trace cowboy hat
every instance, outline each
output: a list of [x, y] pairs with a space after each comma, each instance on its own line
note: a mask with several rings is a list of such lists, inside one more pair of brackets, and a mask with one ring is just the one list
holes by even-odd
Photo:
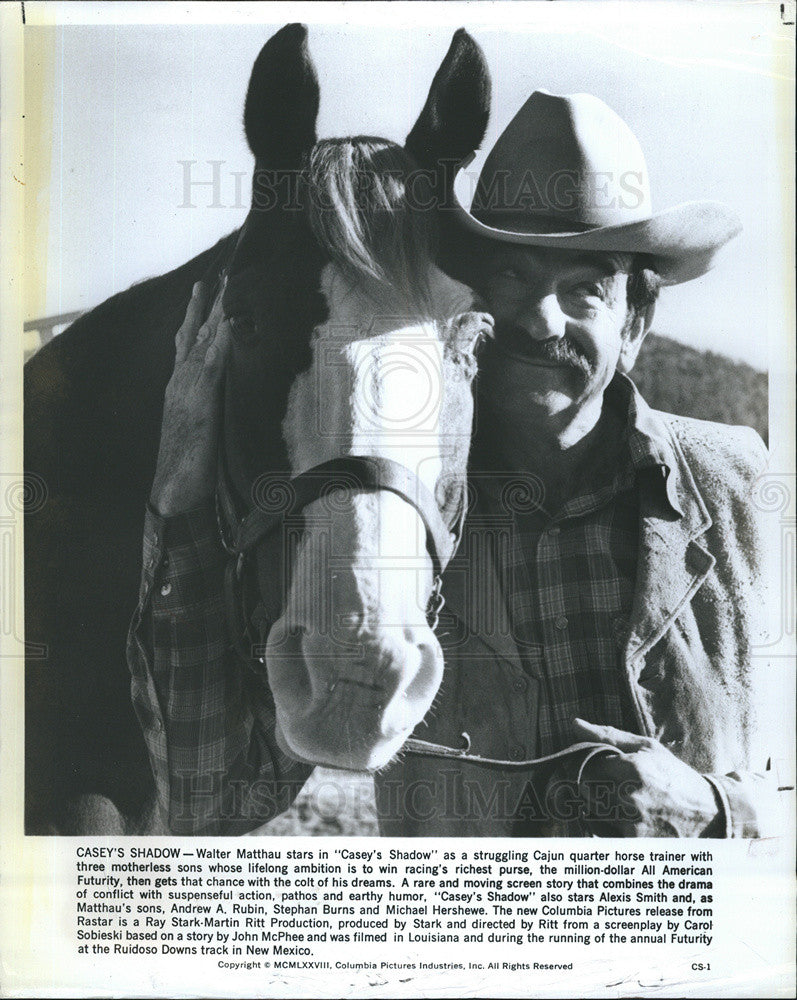
[[704, 201], [686, 203], [653, 214], [647, 168], [639, 142], [624, 121], [600, 99], [588, 94], [558, 96], [535, 90], [488, 152], [473, 154], [459, 169], [454, 182], [454, 208], [467, 228], [487, 238], [526, 246], [639, 253], [651, 256], [663, 282], [671, 285], [696, 278], [710, 269], [717, 251], [741, 230], [740, 220], [732, 210], [721, 203]]

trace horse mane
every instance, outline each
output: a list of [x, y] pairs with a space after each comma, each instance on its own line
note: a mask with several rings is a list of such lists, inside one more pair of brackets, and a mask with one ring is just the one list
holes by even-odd
[[353, 281], [373, 294], [388, 287], [411, 306], [430, 307], [429, 267], [434, 259], [437, 235], [434, 212], [430, 210], [429, 181], [402, 147], [388, 140], [366, 136], [320, 140], [309, 154], [306, 176], [309, 223], [317, 242], [330, 259]]

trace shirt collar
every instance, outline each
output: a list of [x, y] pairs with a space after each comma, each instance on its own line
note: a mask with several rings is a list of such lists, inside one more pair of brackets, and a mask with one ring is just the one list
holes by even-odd
[[[682, 517], [684, 513], [678, 496], [677, 479], [679, 467], [669, 433], [662, 420], [647, 404], [630, 378], [617, 371], [605, 392], [604, 400], [623, 417], [626, 428], [628, 464], [625, 468], [645, 487], [652, 489], [657, 497], [665, 501], [675, 516]], [[532, 476], [500, 470], [491, 466], [489, 452], [480, 449], [472, 455], [471, 479], [478, 492], [495, 501], [510, 489], [533, 509], [539, 499], [539, 485]]]

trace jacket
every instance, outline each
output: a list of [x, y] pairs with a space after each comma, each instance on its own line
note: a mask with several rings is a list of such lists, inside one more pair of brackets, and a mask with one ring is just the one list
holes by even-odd
[[[636, 393], [640, 426], [660, 441], [668, 469], [668, 509], [641, 493], [637, 582], [630, 622], [619, 658], [639, 733], [653, 737], [710, 780], [722, 809], [720, 836], [763, 837], [779, 827], [775, 776], [767, 770], [776, 734], [767, 718], [766, 659], [757, 653], [759, 615], [767, 576], [762, 516], [753, 499], [753, 486], [767, 465], [765, 447], [755, 431], [652, 411]], [[469, 744], [472, 755], [518, 761], [535, 756], [539, 680], [524, 670], [502, 601], [486, 617], [484, 594], [501, 595], [494, 568], [479, 537], [483, 528], [468, 524], [462, 547], [442, 577], [447, 613], [441, 633], [446, 665], [442, 685], [431, 712], [413, 735], [454, 748]], [[406, 755], [375, 776], [381, 830], [384, 835], [503, 836], [532, 832], [551, 835], [551, 825], [524, 827], [525, 819], [549, 815], [528, 770], [481, 765], [459, 760]]]

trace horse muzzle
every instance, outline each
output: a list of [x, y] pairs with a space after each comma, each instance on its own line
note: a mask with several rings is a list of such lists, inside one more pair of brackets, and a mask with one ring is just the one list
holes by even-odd
[[443, 655], [436, 637], [428, 626], [390, 626], [351, 634], [349, 643], [339, 636], [314, 635], [304, 629], [289, 629], [285, 617], [276, 622], [268, 637], [265, 656], [269, 682], [275, 701], [279, 736], [283, 749], [290, 755], [305, 762], [354, 770], [375, 770], [385, 765], [397, 752], [427, 712], [442, 681]]

